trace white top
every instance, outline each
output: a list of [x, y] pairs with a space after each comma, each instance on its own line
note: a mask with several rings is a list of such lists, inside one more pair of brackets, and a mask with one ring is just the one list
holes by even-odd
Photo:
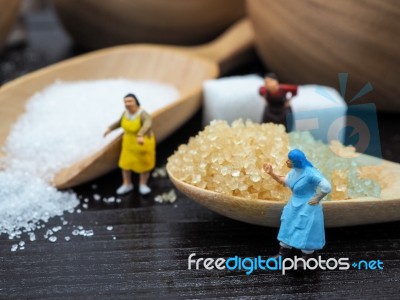
[[142, 108], [140, 108], [133, 114], [131, 114], [127, 109], [126, 112], [126, 118], [130, 120], [133, 120], [134, 119], [142, 113]]

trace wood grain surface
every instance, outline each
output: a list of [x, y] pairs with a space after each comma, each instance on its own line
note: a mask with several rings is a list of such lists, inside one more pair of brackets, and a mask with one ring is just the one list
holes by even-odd
[[[60, 225], [59, 218], [54, 218], [45, 228], [35, 232], [38, 240], [32, 243], [27, 240], [26, 249], [10, 252], [11, 245], [16, 242], [0, 236], [0, 255], [2, 270], [0, 278], [0, 298], [103, 299], [177, 299], [209, 298], [272, 299], [307, 299], [311, 298], [374, 299], [381, 298], [396, 299], [400, 285], [400, 222], [341, 228], [326, 228], [327, 245], [319, 253], [323, 259], [348, 257], [350, 262], [362, 260], [380, 259], [384, 264], [383, 270], [313, 271], [308, 273], [289, 272], [286, 276], [277, 271], [256, 271], [250, 276], [241, 271], [215, 270], [188, 270], [188, 256], [195, 252], [197, 258], [240, 257], [268, 257], [278, 251], [277, 229], [258, 226], [231, 220], [206, 209], [178, 192], [178, 200], [173, 204], [158, 204], [153, 201], [154, 196], [174, 187], [168, 179], [154, 178], [149, 182], [154, 192], [148, 197], [142, 197], [137, 192], [122, 198], [122, 204], [107, 204], [93, 200], [93, 194], [97, 193], [105, 197], [114, 195], [114, 189], [120, 185], [120, 173], [116, 171], [93, 182], [74, 189], [83, 198], [89, 198], [89, 210], [81, 207], [82, 213], [66, 214], [65, 219], [70, 223], [57, 233], [58, 240], [53, 244], [42, 237], [48, 228]], [[201, 115], [197, 114], [180, 130], [160, 145], [157, 160], [160, 165], [164, 164], [168, 155], [195, 130], [201, 127]], [[78, 226], [95, 231], [92, 237], [72, 236], [70, 232]], [[67, 235], [72, 237], [68, 243], [63, 238]], [[97, 184], [98, 188], [94, 190], [91, 184]], [[111, 225], [114, 230], [105, 229]]]

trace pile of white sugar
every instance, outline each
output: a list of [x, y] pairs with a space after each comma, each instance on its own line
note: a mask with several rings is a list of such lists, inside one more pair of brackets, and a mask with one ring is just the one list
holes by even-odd
[[0, 233], [7, 233], [10, 238], [19, 237], [25, 231], [33, 231], [39, 222], [46, 222], [50, 218], [58, 215], [62, 215], [64, 211], [71, 211], [80, 203], [74, 193], [57, 191], [50, 183], [55, 174], [61, 169], [94, 152], [112, 140], [119, 133], [117, 131], [103, 139], [103, 134], [108, 125], [118, 120], [124, 110], [123, 97], [129, 93], [134, 93], [140, 101], [142, 107], [149, 113], [153, 113], [178, 99], [179, 93], [174, 87], [156, 82], [148, 81], [134, 81], [122, 79], [109, 79], [105, 80], [70, 82], [56, 82], [33, 96], [27, 103], [26, 111], [14, 125], [4, 147], [5, 156], [0, 163], [4, 167], [0, 174]]

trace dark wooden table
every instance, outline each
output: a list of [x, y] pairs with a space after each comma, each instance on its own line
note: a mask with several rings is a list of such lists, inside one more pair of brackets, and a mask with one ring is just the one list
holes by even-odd
[[[154, 196], [174, 188], [168, 178], [153, 178], [150, 183], [153, 189], [151, 196], [142, 197], [136, 192], [122, 198], [122, 202], [109, 204], [94, 200], [94, 194], [99, 194], [103, 197], [112, 197], [121, 180], [120, 171], [115, 171], [95, 181], [73, 189], [82, 199], [89, 198], [88, 209], [83, 209], [81, 200], [81, 213], [65, 214], [65, 218], [69, 223], [57, 232], [58, 240], [53, 244], [43, 237], [47, 229], [61, 225], [60, 217], [53, 218], [44, 228], [36, 231], [37, 241], [27, 242], [25, 250], [10, 251], [11, 245], [16, 242], [0, 235], [1, 274], [0, 279], [0, 299], [23, 298], [82, 298], [86, 299], [111, 298], [170, 298], [271, 298], [276, 299], [323, 298], [362, 299], [391, 298], [398, 299], [400, 290], [400, 222], [331, 229], [326, 229], [327, 245], [320, 253], [323, 257], [347, 257], [352, 261], [379, 259], [384, 263], [384, 270], [351, 270], [316, 271], [304, 273], [293, 272], [283, 275], [278, 271], [257, 271], [247, 276], [244, 271], [212, 270], [188, 270], [188, 256], [195, 252], [197, 257], [226, 258], [234, 256], [246, 257], [269, 256], [277, 251], [277, 229], [251, 225], [232, 220], [216, 214], [195, 203], [178, 192], [178, 200], [173, 204], [161, 204], [154, 202]], [[28, 15], [27, 22], [30, 35], [27, 45], [7, 50], [0, 56], [0, 69], [1, 83], [25, 73], [78, 53], [61, 31], [52, 10]], [[399, 115], [379, 113], [378, 118], [384, 159], [400, 162], [400, 136]], [[157, 148], [157, 165], [162, 166], [178, 146], [201, 129], [201, 111]], [[79, 226], [93, 230], [94, 236], [74, 236], [70, 233]], [[71, 236], [71, 241], [65, 241], [63, 236]], [[107, 230], [107, 226], [113, 226], [113, 230]]]

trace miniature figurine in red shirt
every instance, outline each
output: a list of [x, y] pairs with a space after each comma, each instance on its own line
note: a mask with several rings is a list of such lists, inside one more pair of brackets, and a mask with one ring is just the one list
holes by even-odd
[[[272, 73], [267, 73], [264, 78], [265, 82], [265, 86], [263, 86], [259, 89], [259, 93], [267, 100], [267, 105], [264, 111], [262, 123], [270, 122], [285, 125], [287, 132], [292, 129], [286, 127], [288, 126], [286, 117], [288, 113], [290, 116], [292, 112], [291, 110], [290, 103], [291, 98], [297, 94], [297, 85], [279, 84], [276, 74]], [[289, 99], [288, 97], [288, 93], [292, 93]]]

